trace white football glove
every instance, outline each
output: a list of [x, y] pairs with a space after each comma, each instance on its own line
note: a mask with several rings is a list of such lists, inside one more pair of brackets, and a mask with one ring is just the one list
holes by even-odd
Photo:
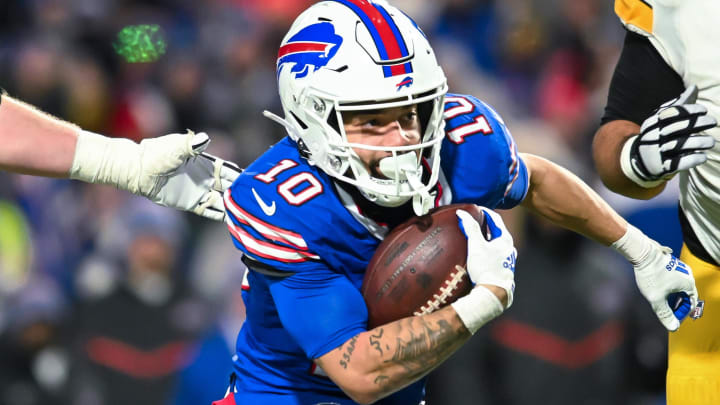
[[695, 104], [698, 92], [697, 86], [691, 85], [679, 97], [661, 105], [652, 115], [643, 122], [640, 133], [628, 139], [623, 146], [620, 161], [623, 174], [637, 184], [646, 188], [654, 187], [673, 176], [676, 172], [688, 169], [703, 163], [707, 160], [706, 151], [714, 146], [715, 141], [712, 136], [700, 133], [717, 125], [715, 118], [707, 115], [707, 109], [699, 104]]
[[468, 240], [467, 270], [470, 278], [474, 285], [485, 284], [499, 286], [506, 291], [508, 298], [506, 308], [510, 307], [513, 301], [514, 283], [514, 272], [517, 252], [513, 244], [513, 237], [506, 228], [499, 214], [488, 209], [482, 209], [489, 233], [489, 241], [481, 229], [481, 225], [466, 211], [460, 210], [456, 213], [460, 220], [460, 224]]
[[660, 245], [655, 241], [649, 238], [632, 225], [628, 225], [628, 232], [611, 246], [621, 253], [633, 264], [636, 282], [641, 293], [649, 302], [653, 310], [663, 325], [670, 331], [674, 331], [678, 329], [682, 320], [697, 306], [698, 294], [691, 268], [671, 254], [671, 249]]
[[79, 135], [73, 165], [70, 171], [70, 178], [98, 184], [109, 184], [137, 195], [143, 196], [160, 205], [193, 212], [209, 219], [223, 221], [225, 215], [222, 194], [233, 182], [242, 170], [234, 164], [203, 152], [210, 142], [206, 133], [173, 134], [143, 140], [139, 145], [127, 139], [109, 138], [83, 130]]
[[[515, 286], [514, 281], [514, 272], [517, 253], [510, 233], [505, 227], [500, 215], [488, 209], [483, 208], [484, 220], [482, 227], [486, 229], [486, 234], [481, 229], [481, 225], [467, 212], [462, 210], [456, 211], [460, 226], [468, 240], [467, 270], [471, 281], [475, 286], [467, 296], [461, 298], [452, 304], [460, 318], [472, 334], [485, 323], [499, 315], [512, 305]], [[503, 307], [499, 299], [495, 295], [481, 285], [493, 285], [503, 288], [507, 294], [507, 304]]]

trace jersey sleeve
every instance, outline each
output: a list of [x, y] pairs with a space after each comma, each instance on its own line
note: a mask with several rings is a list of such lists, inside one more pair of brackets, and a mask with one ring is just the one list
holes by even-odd
[[509, 130], [497, 112], [488, 105], [473, 96], [450, 94], [446, 98], [445, 111], [446, 137], [441, 154], [441, 165], [453, 191], [453, 203], [468, 202], [492, 208], [508, 209], [517, 205], [524, 199], [527, 192], [529, 179], [526, 165], [518, 153], [518, 148]]
[[253, 195], [246, 192], [248, 188], [235, 185], [225, 192], [226, 224], [234, 245], [251, 261], [262, 268], [277, 271], [294, 273], [308, 267], [313, 267], [313, 263], [320, 260], [320, 256], [309, 249], [305, 237], [295, 230], [294, 222], [282, 220], [282, 215], [278, 214], [278, 218], [266, 218], [260, 213], [254, 211], [252, 204], [259, 205], [252, 199]]
[[275, 145], [247, 168], [224, 194], [224, 203], [226, 210], [226, 224], [234, 244], [244, 255], [245, 259], [253, 263], [254, 269], [293, 273], [313, 268], [317, 262], [322, 260], [321, 253], [312, 249], [309, 240], [314, 239], [319, 231], [306, 223], [320, 223], [327, 213], [317, 207], [328, 205], [329, 186], [302, 161], [294, 144], [284, 140]]
[[684, 84], [682, 79], [665, 61], [651, 43], [647, 37], [627, 30], [621, 55], [612, 77], [607, 102], [601, 124], [620, 119], [634, 122], [639, 125], [658, 107], [665, 102], [677, 97], [684, 89]]
[[282, 324], [302, 349], [308, 358], [315, 359], [338, 347], [354, 336], [366, 330], [368, 315], [366, 306], [361, 294], [349, 279], [326, 268], [318, 266], [311, 272], [301, 272], [285, 278], [277, 278], [270, 282], [270, 290]]

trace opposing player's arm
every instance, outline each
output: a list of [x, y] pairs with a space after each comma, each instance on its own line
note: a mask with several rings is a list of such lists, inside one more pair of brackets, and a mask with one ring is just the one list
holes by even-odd
[[622, 149], [627, 140], [640, 132], [640, 126], [632, 121], [622, 120], [614, 120], [601, 125], [593, 138], [593, 157], [596, 169], [606, 187], [614, 192], [637, 199], [649, 199], [654, 197], [664, 190], [666, 183], [663, 182], [653, 187], [646, 188], [638, 185], [628, 178], [622, 171], [620, 159]]
[[225, 217], [221, 193], [230, 186], [241, 171], [236, 165], [203, 153], [209, 142], [208, 136], [203, 133], [174, 134], [143, 140], [139, 145], [127, 139], [110, 138], [82, 130], [77, 126], [47, 114], [23, 102], [2, 94], [0, 101], [0, 169], [17, 173], [62, 178], [70, 178], [96, 184], [107, 184], [147, 198], [158, 204], [182, 210], [187, 210], [214, 220], [221, 220]]
[[0, 169], [13, 172], [51, 177], [67, 177], [73, 161], [77, 139], [77, 135], [80, 130], [77, 126], [50, 116], [27, 104], [2, 94], [0, 104], [0, 160]]
[[686, 87], [682, 79], [662, 57], [647, 38], [639, 34], [627, 31], [622, 52], [611, 81], [607, 103], [601, 126], [596, 133], [593, 142], [593, 156], [596, 168], [606, 186], [613, 191], [633, 198], [644, 199], [652, 198], [664, 189], [666, 181], [678, 172], [703, 163], [707, 158], [705, 152], [714, 146], [714, 139], [702, 132], [716, 125], [715, 118], [709, 116], [705, 107], [696, 103], [697, 89], [693, 86]]

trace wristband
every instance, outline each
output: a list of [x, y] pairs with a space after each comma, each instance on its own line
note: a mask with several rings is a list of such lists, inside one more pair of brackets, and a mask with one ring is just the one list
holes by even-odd
[[637, 228], [628, 223], [626, 233], [619, 239], [609, 246], [621, 254], [634, 265], [644, 261], [653, 248], [653, 241]]
[[140, 152], [140, 145], [124, 138], [110, 138], [87, 131], [81, 130], [78, 135], [75, 153], [69, 175], [71, 179], [81, 180], [89, 183], [106, 184], [137, 194], [140, 188], [139, 179], [142, 166], [139, 160]]
[[639, 135], [638, 133], [626, 140], [621, 151], [620, 160], [621, 169], [625, 176], [640, 187], [647, 188], [653, 188], [661, 184], [667, 180], [662, 179], [651, 181], [640, 178], [632, 166], [632, 159], [631, 154], [634, 142]]
[[504, 309], [500, 300], [488, 289], [482, 286], [477, 286], [472, 289], [470, 293], [451, 304], [460, 319], [471, 334], [473, 334], [482, 326], [502, 313]]

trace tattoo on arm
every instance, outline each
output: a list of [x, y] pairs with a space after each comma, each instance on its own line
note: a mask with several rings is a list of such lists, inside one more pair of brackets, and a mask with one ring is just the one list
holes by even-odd
[[359, 336], [354, 336], [346, 345], [345, 351], [342, 355], [342, 358], [339, 363], [344, 369], [347, 369], [348, 364], [351, 360], [352, 354], [354, 352], [356, 343]]
[[379, 352], [381, 356], [383, 355], [383, 351], [381, 347], [381, 343], [380, 340], [383, 336], [384, 332], [384, 328], [379, 328], [376, 334], [371, 334], [369, 339], [370, 345], [374, 347]]
[[[435, 365], [441, 360], [447, 357], [457, 345], [455, 341], [456, 334], [449, 323], [445, 320], [438, 320], [436, 329], [426, 321], [419, 319], [421, 322], [421, 328], [412, 328], [408, 330], [410, 336], [408, 342], [400, 337], [396, 338], [396, 348], [390, 361], [403, 366], [409, 372], [424, 372], [431, 365]], [[412, 329], [422, 329], [419, 331]]]
[[382, 386], [389, 382], [389, 377], [385, 375], [380, 375], [375, 378], [374, 383], [377, 385]]

